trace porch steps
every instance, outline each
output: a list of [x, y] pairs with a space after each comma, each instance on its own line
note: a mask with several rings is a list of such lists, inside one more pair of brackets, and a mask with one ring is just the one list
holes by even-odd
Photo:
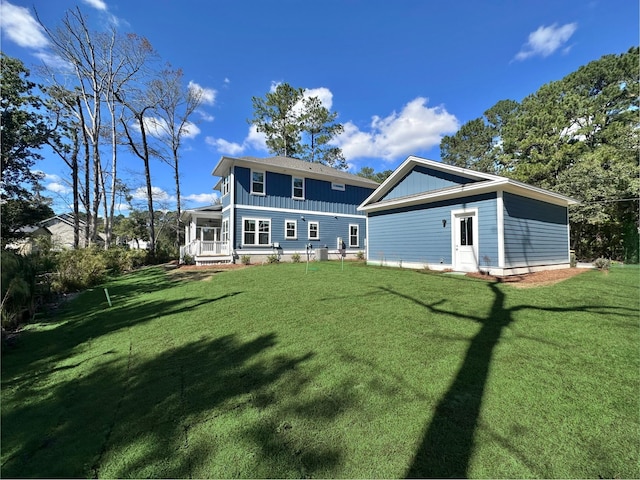
[[233, 257], [230, 255], [225, 256], [219, 255], [214, 256], [210, 255], [199, 255], [194, 258], [196, 265], [201, 266], [211, 265], [232, 263]]

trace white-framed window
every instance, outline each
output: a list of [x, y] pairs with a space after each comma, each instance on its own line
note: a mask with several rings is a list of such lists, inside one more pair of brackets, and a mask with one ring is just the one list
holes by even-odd
[[319, 222], [315, 222], [311, 221], [309, 222], [308, 223], [308, 239], [311, 240], [319, 240], [320, 236], [319, 235]]
[[265, 172], [261, 171], [255, 171], [251, 170], [251, 194], [261, 195], [265, 195]]
[[336, 183], [332, 182], [331, 185], [332, 190], [343, 191], [345, 191], [345, 184]]
[[227, 243], [225, 242], [229, 242], [229, 219], [225, 219], [222, 221], [221, 230], [221, 241]]
[[228, 194], [229, 192], [229, 188], [230, 176], [226, 175], [228, 176], [223, 177], [222, 181], [221, 190], [222, 196], [224, 196]]
[[293, 239], [297, 239], [297, 221], [295, 220], [285, 220], [285, 239], [291, 240]]
[[296, 177], [292, 177], [292, 197], [295, 199], [304, 199], [305, 194], [304, 183], [304, 178]]
[[352, 248], [359, 247], [359, 225], [357, 224], [350, 224], [349, 227], [349, 247]]
[[271, 219], [257, 219], [243, 218], [243, 245], [256, 245], [265, 246], [271, 244], [270, 231]]

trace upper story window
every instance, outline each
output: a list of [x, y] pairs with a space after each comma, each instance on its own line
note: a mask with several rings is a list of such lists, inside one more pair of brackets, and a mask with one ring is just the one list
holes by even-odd
[[331, 185], [332, 190], [345, 191], [345, 184], [336, 183], [332, 182]]
[[264, 195], [265, 193], [265, 172], [259, 171], [255, 171], [251, 170], [251, 194]]
[[304, 191], [304, 178], [294, 177], [292, 179], [292, 197], [295, 199], [304, 199], [305, 192]]
[[221, 191], [223, 197], [229, 193], [229, 190], [230, 176], [225, 176], [222, 180], [221, 187]]

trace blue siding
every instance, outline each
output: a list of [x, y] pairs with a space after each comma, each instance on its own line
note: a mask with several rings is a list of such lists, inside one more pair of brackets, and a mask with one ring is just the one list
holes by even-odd
[[[490, 258], [492, 266], [498, 264], [496, 193], [486, 194], [379, 212], [371, 212], [368, 217], [369, 227], [369, 258], [376, 261], [409, 262], [452, 265], [452, 240], [451, 211], [466, 208], [478, 208], [478, 238], [479, 256], [482, 265], [485, 256]], [[446, 227], [441, 224], [444, 218], [447, 222]]]
[[555, 205], [505, 192], [503, 196], [504, 206], [505, 267], [545, 265], [563, 263], [569, 263], [568, 228], [568, 212], [566, 207]]
[[222, 196], [221, 199], [222, 207], [225, 208], [229, 206], [230, 204], [231, 195], [229, 194]]
[[[341, 237], [349, 249], [349, 225], [354, 224], [359, 225], [359, 249], [364, 250], [364, 239], [366, 231], [366, 220], [364, 216], [359, 218], [323, 215], [315, 215], [311, 213], [305, 213], [303, 221], [300, 214], [290, 212], [253, 210], [249, 208], [238, 207], [235, 211], [235, 248], [242, 249], [242, 218], [271, 219], [271, 243], [278, 242], [284, 251], [293, 251], [304, 252], [306, 244], [311, 243], [313, 249], [326, 246], [330, 249], [335, 249], [337, 245], [337, 238]], [[285, 224], [286, 220], [295, 220], [297, 224], [297, 240], [285, 239]], [[319, 240], [308, 240], [308, 224], [313, 221], [319, 222]], [[265, 252], [273, 250], [271, 246], [265, 247], [248, 246], [244, 248], [255, 250], [264, 248]]]
[[381, 200], [387, 200], [432, 191], [469, 183], [476, 181], [467, 178], [421, 166], [415, 166], [412, 170], [393, 187]]
[[308, 178], [305, 178], [305, 200], [292, 199], [292, 176], [273, 172], [266, 172], [266, 195], [254, 195], [250, 194], [251, 188], [250, 169], [235, 166], [235, 201], [237, 205], [258, 206], [271, 208], [326, 212], [331, 213], [360, 215], [357, 208], [375, 189], [355, 186], [346, 184], [345, 191], [332, 190], [330, 182]]

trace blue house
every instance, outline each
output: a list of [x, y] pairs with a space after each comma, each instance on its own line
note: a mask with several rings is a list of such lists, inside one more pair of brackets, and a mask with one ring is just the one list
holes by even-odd
[[482, 270], [494, 275], [505, 275], [526, 273], [542, 270], [569, 267], [570, 260], [568, 206], [579, 202], [565, 196], [503, 177], [474, 171], [416, 157], [410, 156], [360, 205], [359, 210], [367, 214], [367, 263], [372, 264], [468, 272]]
[[255, 158], [251, 157], [234, 158], [223, 156], [211, 173], [221, 179], [214, 188], [221, 192], [221, 205], [185, 211], [181, 219], [187, 224], [185, 231], [185, 246], [181, 248], [181, 257], [187, 254], [193, 257], [197, 264], [234, 261], [245, 255], [251, 256], [251, 262], [259, 262], [274, 254], [285, 260], [298, 253], [305, 260], [307, 255], [319, 259], [338, 258], [343, 253], [347, 256], [355, 256], [365, 249], [366, 213], [358, 211], [358, 206], [375, 191], [377, 182], [323, 165], [286, 157]]

